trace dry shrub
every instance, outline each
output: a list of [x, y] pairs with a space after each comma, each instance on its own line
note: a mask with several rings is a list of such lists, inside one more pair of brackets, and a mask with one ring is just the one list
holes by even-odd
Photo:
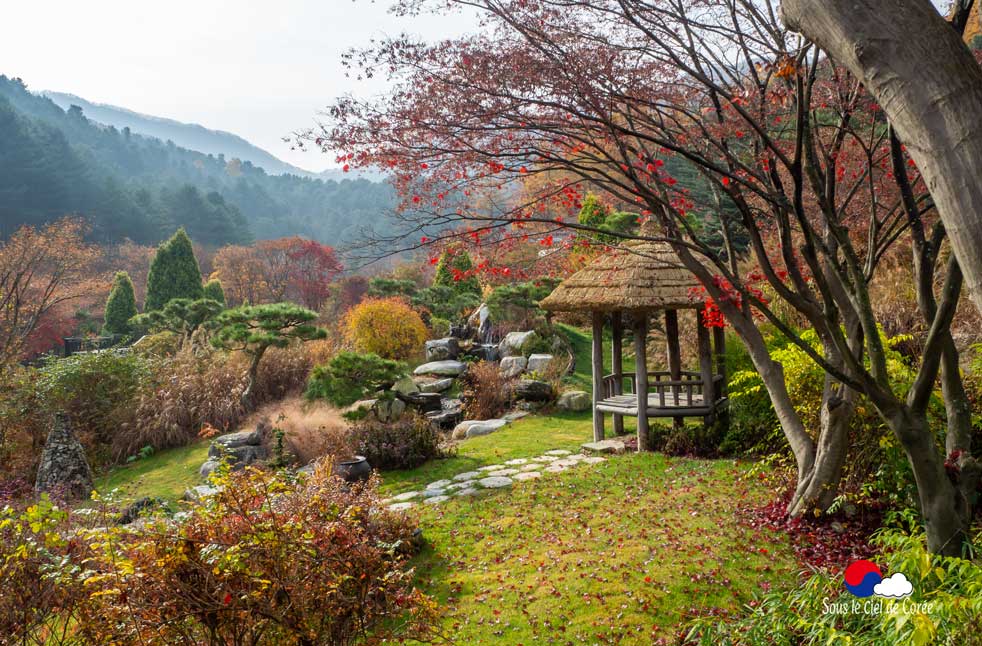
[[42, 448], [48, 429], [46, 416], [38, 413], [45, 408], [37, 388], [38, 372], [32, 369], [16, 367], [5, 371], [0, 368], [0, 485], [7, 481], [24, 480], [33, 481]]
[[338, 410], [319, 402], [308, 402], [298, 397], [292, 397], [285, 400], [265, 405], [252, 414], [243, 425], [243, 429], [249, 429], [264, 423], [273, 428], [281, 429], [284, 433], [285, 448], [300, 464], [306, 464], [324, 456], [332, 455], [344, 460], [354, 454], [350, 429]]
[[[253, 390], [253, 401], [257, 404], [278, 400], [298, 392], [303, 389], [313, 364], [303, 344], [296, 344], [285, 348], [270, 348], [264, 355], [259, 367], [256, 383]], [[234, 363], [243, 373], [247, 371], [249, 358], [239, 353], [232, 355]]]
[[207, 424], [225, 432], [237, 426], [247, 413], [240, 400], [246, 381], [245, 371], [221, 353], [212, 353], [201, 356], [183, 352], [159, 364], [150, 384], [145, 384], [137, 398], [130, 419], [123, 423], [113, 439], [113, 453], [116, 459], [124, 459], [148, 445], [158, 449], [185, 445], [195, 439], [199, 430]]
[[506, 411], [510, 403], [510, 395], [512, 379], [506, 378], [502, 373], [497, 363], [481, 361], [470, 366], [462, 378], [463, 383], [461, 397], [464, 404], [465, 416], [469, 419], [490, 419], [498, 417]]

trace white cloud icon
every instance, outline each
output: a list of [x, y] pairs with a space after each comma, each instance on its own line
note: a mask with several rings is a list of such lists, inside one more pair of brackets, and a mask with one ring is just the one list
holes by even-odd
[[913, 588], [910, 582], [903, 573], [898, 572], [883, 580], [874, 586], [873, 593], [877, 597], [896, 598], [905, 598], [911, 594]]

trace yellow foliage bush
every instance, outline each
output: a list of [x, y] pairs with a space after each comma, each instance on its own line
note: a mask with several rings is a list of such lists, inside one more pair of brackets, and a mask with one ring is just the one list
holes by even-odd
[[370, 298], [363, 301], [349, 311], [345, 321], [345, 336], [358, 352], [376, 354], [386, 359], [405, 360], [420, 352], [427, 337], [427, 329], [420, 315], [401, 298]]

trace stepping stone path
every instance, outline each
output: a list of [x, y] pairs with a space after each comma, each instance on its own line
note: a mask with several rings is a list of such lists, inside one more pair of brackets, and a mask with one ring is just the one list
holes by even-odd
[[605, 462], [607, 458], [594, 455], [574, 454], [569, 450], [555, 449], [533, 458], [517, 458], [509, 460], [502, 464], [487, 465], [427, 484], [422, 490], [404, 492], [389, 499], [388, 509], [395, 511], [403, 511], [412, 508], [419, 502], [428, 505], [439, 505], [455, 497], [475, 497], [489, 490], [507, 489], [517, 482], [526, 482], [542, 478], [544, 474], [560, 473], [580, 465], [593, 465]]

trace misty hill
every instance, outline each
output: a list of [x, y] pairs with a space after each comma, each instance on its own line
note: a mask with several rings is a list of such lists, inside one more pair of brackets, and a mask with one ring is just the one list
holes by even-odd
[[46, 91], [44, 95], [65, 111], [73, 105], [79, 106], [88, 119], [106, 125], [111, 125], [118, 129], [128, 128], [133, 132], [166, 141], [173, 141], [177, 146], [207, 154], [236, 158], [262, 168], [270, 175], [291, 174], [302, 176], [316, 176], [311, 173], [282, 161], [270, 153], [229, 132], [209, 129], [197, 124], [184, 123], [174, 120], [142, 114], [121, 107], [91, 102], [74, 94]]
[[22, 80], [0, 75], [0, 204], [0, 237], [22, 224], [40, 224], [71, 214], [83, 215], [92, 225], [92, 238], [108, 242], [129, 238], [142, 243], [154, 243], [170, 235], [177, 226], [185, 226], [194, 239], [204, 244], [217, 245], [298, 235], [337, 245], [358, 239], [366, 226], [385, 231], [388, 227], [386, 216], [396, 201], [391, 186], [362, 179], [344, 179], [340, 182], [286, 174], [270, 174], [250, 161], [192, 150], [155, 137], [138, 134], [131, 127], [106, 125], [89, 118], [81, 105], [64, 110], [51, 99], [29, 91]]

